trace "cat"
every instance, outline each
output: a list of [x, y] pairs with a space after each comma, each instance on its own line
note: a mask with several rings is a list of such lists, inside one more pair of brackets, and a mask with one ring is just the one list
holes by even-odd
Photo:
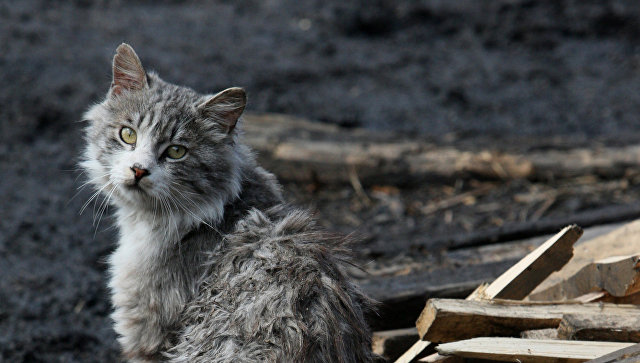
[[133, 362], [167, 361], [172, 362], [368, 362], [376, 359], [371, 350], [371, 335], [364, 316], [373, 310], [373, 303], [342, 272], [343, 265], [349, 262], [349, 252], [344, 239], [323, 232], [306, 211], [284, 204], [281, 188], [273, 175], [258, 166], [250, 149], [242, 143], [236, 126], [246, 104], [246, 94], [242, 88], [230, 88], [213, 95], [201, 95], [190, 89], [165, 82], [157, 74], [145, 71], [134, 50], [124, 42], [117, 48], [112, 67], [113, 80], [105, 99], [86, 111], [85, 147], [81, 165], [88, 173], [91, 184], [116, 208], [115, 217], [119, 232], [117, 248], [109, 258], [109, 268], [114, 327], [125, 358]]

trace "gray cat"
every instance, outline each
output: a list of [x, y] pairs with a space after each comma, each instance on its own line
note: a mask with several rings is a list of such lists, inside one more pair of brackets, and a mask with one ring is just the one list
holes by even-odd
[[240, 142], [235, 126], [246, 104], [245, 91], [239, 88], [231, 88], [214, 95], [201, 95], [190, 89], [166, 83], [153, 73], [146, 73], [133, 49], [122, 43], [113, 58], [113, 81], [105, 100], [87, 111], [86, 146], [82, 163], [97, 191], [117, 207], [116, 215], [120, 238], [117, 249], [110, 258], [110, 287], [114, 306], [113, 319], [125, 357], [131, 361], [210, 362], [329, 362], [371, 362], [370, 335], [364, 317], [373, 304], [341, 272], [341, 265], [349, 260], [343, 239], [321, 232], [307, 213], [287, 206], [283, 202], [280, 187], [274, 176], [257, 165], [250, 150]]

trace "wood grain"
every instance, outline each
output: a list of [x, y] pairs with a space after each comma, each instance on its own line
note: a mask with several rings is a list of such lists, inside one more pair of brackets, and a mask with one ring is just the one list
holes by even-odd
[[632, 305], [621, 305], [601, 303], [581, 304], [553, 304], [502, 300], [484, 301], [475, 301], [451, 299], [430, 299], [416, 323], [421, 338], [433, 342], [448, 342], [482, 336], [516, 336], [526, 330], [552, 328], [558, 327], [564, 315], [598, 315], [604, 318], [615, 316], [636, 317], [640, 318], [640, 306]]
[[436, 348], [441, 355], [453, 355], [470, 358], [512, 362], [517, 361], [524, 363], [574, 363], [587, 361], [633, 345], [632, 343], [568, 341], [550, 340], [532, 340], [513, 338], [476, 338], [440, 345]]

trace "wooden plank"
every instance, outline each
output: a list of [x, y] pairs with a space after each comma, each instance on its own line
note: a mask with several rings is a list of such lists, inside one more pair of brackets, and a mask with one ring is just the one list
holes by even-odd
[[418, 332], [422, 339], [434, 342], [447, 342], [481, 336], [515, 336], [525, 330], [552, 328], [557, 328], [563, 316], [568, 314], [581, 315], [599, 315], [604, 317], [615, 316], [640, 317], [640, 306], [632, 305], [621, 305], [601, 303], [579, 304], [558, 303], [558, 304], [527, 302], [504, 300], [476, 301], [449, 299], [430, 299], [417, 322]]
[[374, 332], [372, 339], [372, 348], [373, 352], [389, 360], [395, 360], [405, 352], [418, 338], [417, 328], [408, 328], [406, 329], [400, 329]]
[[573, 244], [583, 235], [583, 230], [576, 225], [571, 225], [566, 227], [542, 245], [525, 257], [494, 281], [485, 291], [486, 295], [496, 298], [511, 299], [523, 299], [544, 280], [553, 272], [558, 270], [562, 267], [570, 260], [573, 255]]
[[576, 245], [574, 252], [574, 257], [559, 271], [552, 274], [535, 289], [530, 296], [532, 296], [553, 286], [574, 275], [585, 266], [600, 260], [613, 256], [630, 255], [634, 255], [640, 253], [640, 219], [626, 224], [604, 235], [592, 239]]
[[640, 254], [610, 257], [589, 264], [583, 267], [573, 275], [566, 279], [544, 290], [529, 296], [530, 300], [549, 301], [558, 301], [570, 299], [595, 291], [605, 291], [612, 296], [620, 297], [630, 295], [640, 291]]
[[411, 346], [408, 350], [395, 361], [395, 363], [407, 363], [411, 362], [421, 354], [432, 342], [421, 340], [419, 340]]
[[450, 355], [449, 356], [445, 356], [438, 353], [434, 353], [418, 360], [418, 362], [434, 363], [438, 362], [439, 363], [464, 363], [464, 358]]
[[589, 361], [586, 363], [611, 363], [615, 362], [620, 363], [637, 363], [640, 359], [640, 344], [636, 344], [610, 353]]
[[454, 355], [467, 358], [484, 359], [500, 361], [530, 363], [556, 363], [565, 362], [570, 363], [587, 361], [633, 345], [633, 343], [568, 341], [552, 340], [532, 340], [513, 338], [476, 338], [457, 342], [442, 344], [436, 347], [439, 353], [445, 355]]
[[636, 315], [621, 315], [613, 316], [594, 314], [596, 315], [575, 315], [569, 314], [563, 316], [557, 330], [559, 339], [574, 340], [611, 341], [640, 343], [640, 316]]
[[[512, 267], [501, 275], [488, 286], [481, 286], [469, 296], [467, 300], [483, 298], [493, 299], [499, 296], [515, 299], [522, 298], [528, 294], [551, 273], [561, 267], [560, 263], [568, 261], [571, 257], [572, 253], [567, 252], [568, 247], [573, 245], [583, 232], [580, 227], [573, 225], [565, 228], [552, 237], [522, 259], [526, 262], [516, 264], [517, 268]], [[414, 346], [399, 358], [395, 363], [408, 363], [417, 357], [428, 344], [417, 342]], [[553, 263], [544, 264], [544, 256], [559, 251], [564, 251], [560, 257], [556, 257]], [[419, 331], [421, 327], [420, 318], [426, 312], [424, 308], [416, 324]], [[523, 285], [518, 287], [514, 281], [518, 281]], [[538, 271], [533, 271], [534, 266], [541, 269]], [[530, 279], [529, 283], [521, 275]], [[421, 338], [425, 340], [424, 334], [420, 334]], [[553, 247], [557, 242], [560, 247]]]
[[593, 291], [577, 297], [572, 299], [574, 301], [582, 303], [596, 302], [599, 301], [604, 298], [608, 295], [606, 292], [602, 291]]

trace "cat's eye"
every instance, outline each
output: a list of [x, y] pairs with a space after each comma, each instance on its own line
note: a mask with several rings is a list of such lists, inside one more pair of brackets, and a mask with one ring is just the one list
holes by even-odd
[[137, 139], [137, 135], [135, 131], [132, 128], [128, 127], [123, 127], [120, 132], [120, 136], [123, 141], [128, 144], [135, 144]]
[[184, 146], [176, 145], [172, 145], [167, 148], [166, 153], [167, 157], [168, 157], [172, 159], [179, 159], [185, 156], [187, 150]]

